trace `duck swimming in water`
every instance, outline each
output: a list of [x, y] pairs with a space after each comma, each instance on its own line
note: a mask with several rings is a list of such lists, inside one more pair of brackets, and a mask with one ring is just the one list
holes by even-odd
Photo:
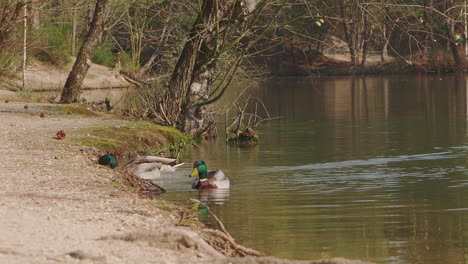
[[192, 187], [194, 189], [230, 189], [230, 184], [229, 180], [221, 170], [212, 170], [208, 172], [207, 166], [203, 160], [199, 160], [194, 163], [192, 172], [189, 177], [197, 177], [193, 182]]

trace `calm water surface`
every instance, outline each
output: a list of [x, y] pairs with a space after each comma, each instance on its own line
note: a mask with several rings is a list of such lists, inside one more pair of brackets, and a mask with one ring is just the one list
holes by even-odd
[[223, 139], [186, 153], [184, 159], [190, 163], [197, 159], [204, 159], [210, 168], [222, 168], [231, 180], [232, 186], [228, 193], [200, 193], [190, 189], [189, 165], [179, 170], [176, 177], [162, 184], [170, 190], [164, 199], [184, 201], [191, 196], [206, 201], [223, 221], [230, 232], [240, 243], [278, 257], [298, 259], [313, 259], [333, 257], [342, 257], [372, 261], [378, 263], [423, 263], [427, 264], [446, 263], [468, 263], [468, 199], [467, 76], [386, 76], [380, 77], [339, 77], [315, 79], [283, 79], [271, 81], [251, 90], [252, 94], [262, 99], [272, 115], [283, 117], [258, 128], [262, 143], [257, 146], [245, 148], [225, 146]]

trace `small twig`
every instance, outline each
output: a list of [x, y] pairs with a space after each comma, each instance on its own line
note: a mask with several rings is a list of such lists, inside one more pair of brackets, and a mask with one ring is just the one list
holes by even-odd
[[230, 109], [228, 108], [225, 113], [225, 128], [226, 142], [228, 139], [229, 132], [228, 128], [231, 126], [228, 127], [228, 117], [229, 111]]
[[264, 103], [260, 98], [256, 97], [254, 98], [256, 99], [260, 102], [263, 107], [266, 114], [267, 114], [268, 118], [272, 118], [271, 117], [267, 109], [267, 108]]
[[176, 226], [180, 226], [183, 224], [181, 224], [185, 216], [185, 211], [181, 211], [180, 214], [180, 218], [177, 224], [176, 225]]
[[277, 116], [279, 117], [267, 118], [261, 119], [254, 125], [254, 129], [256, 127], [261, 123], [265, 121], [269, 121], [282, 118], [281, 116]]

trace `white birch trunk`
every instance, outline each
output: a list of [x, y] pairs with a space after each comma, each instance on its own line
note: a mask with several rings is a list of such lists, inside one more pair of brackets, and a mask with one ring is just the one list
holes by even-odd
[[23, 54], [22, 81], [22, 90], [25, 90], [26, 85], [26, 81], [27, 53], [27, 15], [28, 17], [27, 9], [27, 5], [25, 2], [24, 8], [23, 27], [24, 25], [23, 38]]

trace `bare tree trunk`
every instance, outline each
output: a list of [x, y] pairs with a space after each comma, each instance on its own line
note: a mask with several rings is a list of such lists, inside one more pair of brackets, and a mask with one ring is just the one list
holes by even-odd
[[363, 15], [362, 13], [363, 19], [362, 38], [363, 45], [362, 46], [362, 52], [361, 65], [364, 66], [366, 62], [370, 37], [371, 37], [372, 33], [372, 30], [369, 21], [367, 6], [364, 6], [362, 9]]
[[387, 22], [385, 22], [384, 27], [382, 31], [383, 36], [383, 44], [381, 54], [381, 62], [386, 62], [388, 58], [388, 48], [390, 37], [389, 27]]
[[30, 10], [31, 20], [31, 28], [35, 30], [38, 30], [40, 27], [40, 15], [39, 8], [40, 10], [39, 4], [38, 2], [32, 1], [30, 3], [31, 12]]
[[211, 28], [209, 32], [218, 31], [216, 35], [208, 34], [201, 44], [192, 76], [190, 86], [186, 98], [188, 99], [182, 107], [182, 111], [183, 125], [182, 130], [191, 134], [196, 134], [203, 130], [210, 122], [206, 120], [206, 116], [207, 108], [206, 103], [209, 99], [210, 93], [214, 82], [219, 53], [218, 52], [221, 36], [226, 29], [220, 21], [225, 20], [231, 20], [231, 26], [233, 26], [235, 20], [244, 20], [240, 17], [249, 14], [255, 10], [262, 0], [252, 0], [222, 1], [214, 1], [218, 3], [218, 7], [213, 11], [217, 11], [215, 24], [217, 28]]
[[453, 32], [451, 28], [451, 22], [452, 24], [451, 18], [447, 17], [445, 18], [444, 19], [444, 25], [450, 48], [454, 58], [455, 64], [455, 68], [456, 66], [457, 70], [461, 70], [463, 67], [463, 61], [462, 61], [460, 52], [453, 36]]
[[170, 104], [163, 106], [166, 110], [166, 122], [171, 125], [177, 127], [182, 130], [184, 130], [184, 119], [182, 115], [183, 109], [187, 104], [188, 97], [193, 74], [195, 67], [198, 54], [202, 43], [213, 27], [216, 21], [217, 15], [217, 0], [207, 0], [203, 2], [202, 9], [193, 26], [188, 39], [177, 62], [169, 84], [169, 92], [166, 96], [166, 103], [171, 100], [169, 97], [174, 98]]
[[390, 23], [394, 23], [393, 22], [390, 16], [390, 9], [387, 5], [384, 10], [384, 14], [383, 21], [384, 22], [382, 31], [382, 35], [383, 41], [381, 55], [381, 62], [386, 62], [388, 58], [388, 48], [391, 37], [391, 36], [393, 29], [393, 25], [391, 28]]
[[22, 90], [25, 90], [26, 82], [27, 53], [27, 39], [28, 19], [28, 14], [27, 9], [28, 11], [28, 6], [26, 5], [26, 1], [24, 1], [25, 3], [24, 8], [23, 27], [23, 56], [22, 75]]
[[429, 51], [433, 42], [434, 38], [433, 34], [434, 34], [433, 30], [431, 26], [431, 18], [433, 5], [432, 0], [424, 0], [423, 7], [424, 5], [423, 16], [423, 25], [425, 32], [424, 31], [425, 37], [425, 41], [423, 49], [423, 57], [427, 58], [428, 60]]
[[453, 21], [447, 13], [447, 11], [451, 9], [453, 5], [453, 0], [447, 0], [443, 5], [445, 16], [443, 17], [443, 21], [445, 32], [448, 42], [448, 44], [451, 50], [455, 63], [456, 70], [459, 71], [463, 70], [463, 61], [459, 50], [453, 35], [454, 35], [453, 28]]
[[468, 63], [467, 58], [468, 60], [468, 20], [467, 22], [468, 16], [468, 11], [467, 9], [468, 5], [467, 0], [464, 0], [464, 39], [465, 57], [465, 65], [467, 65]]
[[74, 7], [72, 12], [73, 16], [72, 25], [72, 40], [71, 46], [72, 44], [71, 51], [72, 55], [75, 56], [76, 54], [76, 45], [77, 27], [77, 11], [76, 7]]
[[354, 37], [355, 33], [354, 31], [354, 27], [353, 23], [356, 23], [352, 19], [348, 19], [346, 15], [345, 6], [344, 0], [340, 0], [340, 8], [343, 27], [345, 37], [346, 41], [348, 44], [351, 60], [352, 65], [357, 65], [358, 57], [357, 59], [356, 41]]
[[91, 56], [97, 41], [103, 29], [104, 23], [104, 10], [108, 0], [97, 0], [94, 14], [89, 31], [83, 44], [80, 49], [75, 62], [65, 84], [61, 97], [60, 102], [65, 103], [71, 103], [79, 101], [81, 94], [81, 87], [84, 79], [91, 64], [90, 57]]

